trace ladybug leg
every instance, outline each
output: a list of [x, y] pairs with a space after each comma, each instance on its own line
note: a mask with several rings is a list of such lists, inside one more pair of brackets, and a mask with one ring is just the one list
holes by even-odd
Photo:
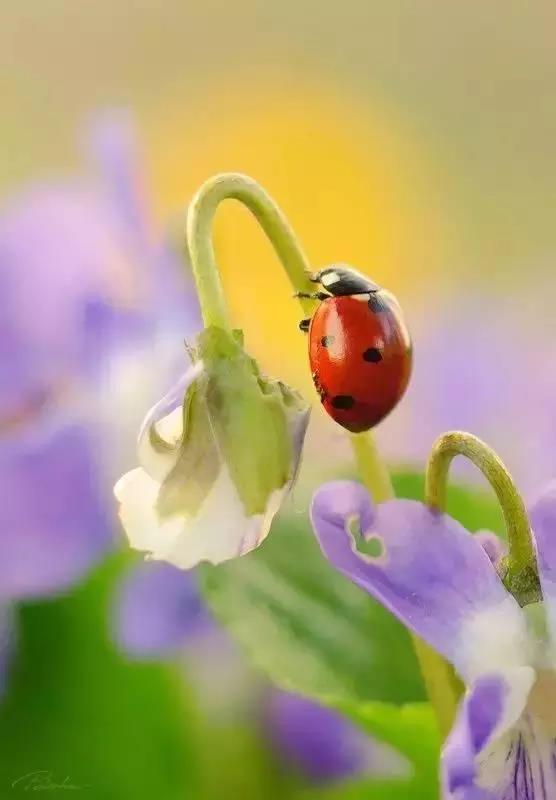
[[307, 292], [296, 292], [294, 295], [295, 298], [314, 299], [322, 301], [332, 296], [329, 293], [323, 292], [305, 293]]
[[299, 323], [299, 328], [302, 332], [307, 333], [309, 330], [311, 319], [307, 318], [302, 320]]

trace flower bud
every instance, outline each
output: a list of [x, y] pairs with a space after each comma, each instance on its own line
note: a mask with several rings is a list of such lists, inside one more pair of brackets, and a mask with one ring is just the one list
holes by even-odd
[[120, 503], [120, 516], [132, 546], [184, 569], [190, 568], [204, 560], [215, 564], [252, 551], [266, 537], [273, 519], [295, 478], [300, 459], [309, 411], [298, 394], [282, 383], [262, 376], [255, 361], [243, 350], [241, 332], [230, 333], [210, 326], [199, 335], [191, 367], [175, 388], [149, 412], [140, 431], [138, 453], [141, 466], [124, 475], [113, 490]]

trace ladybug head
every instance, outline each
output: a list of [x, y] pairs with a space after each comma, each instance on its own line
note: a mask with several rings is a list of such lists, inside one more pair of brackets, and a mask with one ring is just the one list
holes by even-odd
[[379, 291], [380, 287], [364, 275], [345, 264], [337, 264], [323, 269], [311, 276], [311, 280], [320, 284], [332, 295], [337, 296], [359, 294], [364, 294]]

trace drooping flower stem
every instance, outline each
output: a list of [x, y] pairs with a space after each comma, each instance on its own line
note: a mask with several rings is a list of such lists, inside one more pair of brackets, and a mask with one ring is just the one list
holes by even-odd
[[376, 504], [394, 498], [394, 492], [389, 472], [379, 454], [374, 438], [368, 433], [360, 433], [358, 434], [351, 434], [350, 438], [361, 480], [368, 490]]
[[[203, 184], [190, 203], [187, 218], [187, 244], [205, 325], [229, 328], [228, 315], [213, 246], [212, 231], [215, 214], [220, 204], [227, 199], [235, 199], [247, 207], [255, 217], [268, 237], [295, 291], [311, 293], [315, 287], [309, 279], [310, 264], [294, 232], [282, 211], [275, 202], [257, 182], [245, 175], [234, 173], [227, 173], [213, 176]], [[357, 462], [361, 471], [363, 480], [377, 503], [394, 496], [388, 471], [380, 458], [371, 434], [355, 434], [350, 437]], [[303, 312], [309, 315], [315, 303], [305, 298], [298, 298]]]
[[[428, 696], [436, 716], [440, 732], [443, 737], [450, 731], [454, 720], [459, 698], [462, 691], [452, 666], [415, 634], [411, 634], [413, 645]], [[394, 498], [394, 490], [388, 470], [379, 455], [373, 438], [369, 433], [351, 434], [351, 441], [361, 479], [376, 503], [384, 502]]]
[[463, 455], [479, 468], [489, 482], [495, 492], [500, 503], [504, 518], [508, 537], [509, 553], [500, 566], [500, 575], [506, 587], [522, 605], [538, 600], [540, 596], [535, 554], [529, 521], [524, 503], [507, 469], [494, 451], [479, 439], [471, 434], [457, 431], [444, 434], [434, 444], [428, 461], [426, 480], [426, 501], [429, 507], [445, 511], [448, 475], [450, 464], [457, 455]]
[[[193, 199], [188, 209], [187, 226], [187, 243], [205, 325], [229, 329], [230, 325], [212, 241], [212, 226], [218, 206], [225, 200], [234, 199], [246, 206], [256, 218], [269, 239], [296, 292], [311, 293], [314, 287], [309, 278], [310, 265], [287, 219], [271, 197], [252, 179], [241, 174], [230, 173], [215, 176], [204, 183]], [[437, 715], [442, 733], [446, 733], [453, 719], [457, 697], [449, 672], [449, 665], [417, 637], [413, 637], [416, 652], [430, 698]], [[388, 470], [380, 458], [371, 433], [349, 435], [362, 480], [376, 503], [395, 497]], [[314, 305], [312, 299], [298, 298], [304, 314], [310, 314]]]
[[[227, 328], [229, 324], [228, 316], [212, 241], [212, 226], [218, 206], [225, 200], [234, 198], [246, 206], [256, 218], [270, 241], [295, 290], [309, 293], [315, 289], [309, 278], [309, 263], [291, 227], [281, 210], [267, 193], [252, 179], [241, 174], [227, 173], [214, 176], [205, 182], [194, 197], [188, 209], [187, 226], [187, 243], [205, 326], [214, 325]], [[311, 311], [312, 301], [300, 297], [300, 302], [305, 313]]]

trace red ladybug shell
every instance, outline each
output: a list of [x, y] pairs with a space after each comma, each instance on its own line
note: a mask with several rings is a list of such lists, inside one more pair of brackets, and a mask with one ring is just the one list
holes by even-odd
[[309, 356], [313, 380], [326, 412], [338, 423], [352, 432], [360, 432], [370, 429], [387, 416], [403, 396], [410, 377], [412, 361], [411, 340], [395, 298], [382, 291], [367, 294], [332, 296], [322, 301], [313, 315], [309, 330]]

